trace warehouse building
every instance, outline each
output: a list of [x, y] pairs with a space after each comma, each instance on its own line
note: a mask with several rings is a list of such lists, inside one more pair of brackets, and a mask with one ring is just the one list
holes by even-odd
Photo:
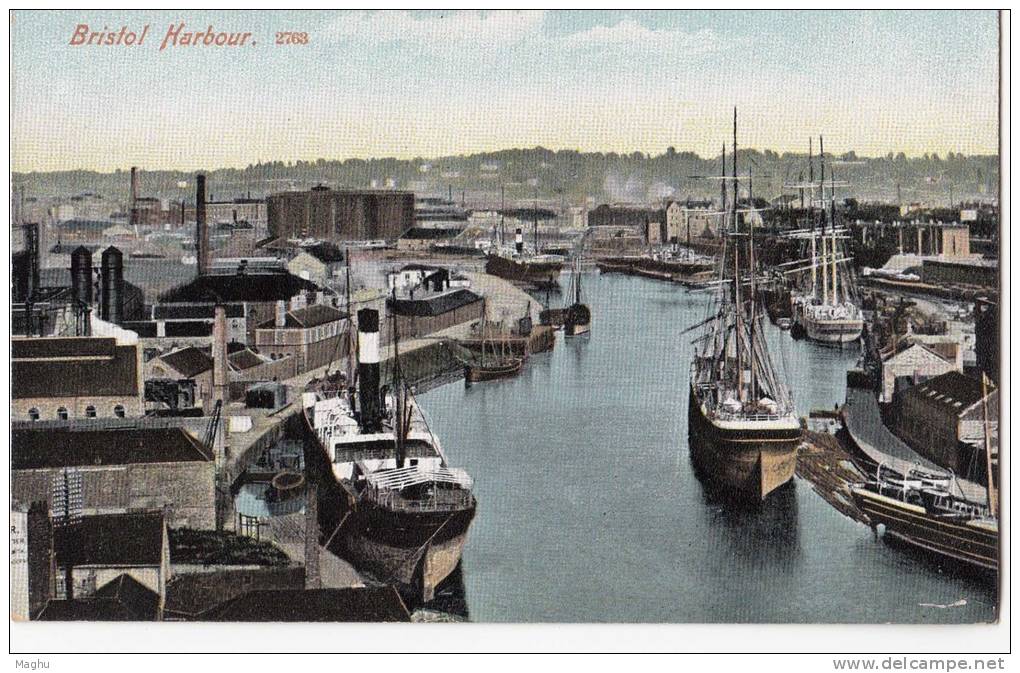
[[278, 238], [317, 239], [321, 241], [384, 240], [394, 241], [415, 224], [414, 193], [383, 190], [336, 190], [320, 185], [310, 190], [278, 193], [268, 197], [267, 206], [270, 236]]

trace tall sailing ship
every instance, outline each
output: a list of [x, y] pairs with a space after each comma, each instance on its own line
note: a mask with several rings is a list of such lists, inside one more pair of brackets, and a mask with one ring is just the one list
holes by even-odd
[[[863, 329], [863, 316], [856, 302], [850, 277], [851, 271], [846, 265], [849, 260], [840, 249], [841, 236], [837, 233], [835, 206], [835, 178], [831, 178], [828, 214], [828, 232], [825, 226], [826, 210], [822, 212], [823, 224], [821, 233], [817, 232], [812, 219], [810, 232], [811, 250], [811, 292], [795, 299], [794, 316], [797, 324], [809, 339], [823, 343], [834, 344], [852, 343], [860, 339]], [[824, 145], [820, 137], [821, 158], [821, 191], [824, 198], [825, 183]], [[821, 270], [821, 288], [819, 289], [819, 266]], [[818, 249], [819, 242], [821, 248], [820, 255]]]
[[399, 355], [395, 352], [393, 384], [385, 389], [380, 386], [379, 315], [375, 309], [358, 310], [357, 362], [355, 372], [351, 366], [347, 375], [310, 384], [303, 397], [303, 421], [307, 444], [312, 448], [305, 462], [319, 471], [319, 481], [334, 491], [336, 508], [326, 514], [329, 543], [336, 539], [341, 553], [357, 570], [377, 581], [398, 586], [404, 594], [423, 601], [431, 600], [438, 585], [457, 568], [476, 508], [472, 478], [462, 469], [450, 467], [445, 453], [399, 373]]
[[732, 189], [734, 197], [729, 210], [730, 231], [726, 236], [720, 260], [718, 283], [722, 289], [705, 324], [707, 329], [695, 342], [700, 344], [691, 364], [688, 420], [691, 457], [697, 470], [707, 481], [731, 498], [758, 502], [793, 478], [802, 430], [790, 394], [775, 368], [764, 335], [762, 312], [757, 309], [753, 231], [745, 227], [737, 207], [738, 186], [737, 173], [736, 110], [734, 110], [734, 127]]

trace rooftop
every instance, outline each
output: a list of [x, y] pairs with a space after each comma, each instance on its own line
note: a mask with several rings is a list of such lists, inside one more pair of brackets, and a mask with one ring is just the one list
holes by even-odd
[[49, 338], [12, 339], [11, 394], [13, 399], [68, 397], [131, 396], [139, 395], [138, 368], [138, 348], [133, 345], [117, 345], [115, 338], [95, 337], [55, 337]]
[[213, 461], [213, 456], [203, 444], [182, 428], [149, 428], [135, 427], [123, 429], [75, 429], [72, 424], [60, 427], [33, 428], [31, 422], [16, 425], [11, 433], [11, 468], [17, 470], [154, 463]]
[[195, 347], [187, 347], [159, 357], [159, 359], [180, 373], [186, 378], [191, 378], [209, 370], [213, 368], [213, 358], [205, 350]]
[[156, 621], [159, 611], [159, 595], [126, 574], [121, 574], [100, 588], [89, 597], [75, 600], [50, 600], [36, 619], [45, 621]]
[[390, 311], [398, 315], [423, 317], [441, 315], [483, 299], [480, 296], [467, 289], [459, 288], [454, 290], [417, 299], [395, 299], [391, 298], [387, 300], [387, 305]]
[[61, 567], [90, 565], [95, 566], [148, 566], [161, 564], [163, 553], [164, 515], [160, 512], [105, 514], [83, 516], [76, 525], [54, 528], [54, 548], [57, 565]]
[[226, 602], [202, 614], [200, 619], [212, 621], [268, 622], [410, 622], [410, 615], [395, 588], [389, 586], [351, 589], [318, 589], [314, 590], [286, 589], [250, 591]]
[[[315, 304], [287, 312], [284, 327], [288, 329], [306, 329], [342, 320], [346, 314], [335, 308], [321, 304]], [[275, 328], [275, 320], [269, 320], [260, 324], [258, 328]]]
[[287, 272], [270, 273], [220, 274], [198, 276], [188, 283], [164, 293], [161, 300], [166, 303], [195, 302], [266, 302], [290, 299], [304, 291], [316, 291], [317, 285]]
[[[983, 396], [981, 381], [971, 377], [955, 371], [951, 371], [932, 378], [908, 389], [901, 394], [905, 397], [918, 398], [930, 404], [936, 405], [948, 413], [958, 415], [982, 400]], [[989, 387], [989, 394], [993, 391], [995, 387]]]

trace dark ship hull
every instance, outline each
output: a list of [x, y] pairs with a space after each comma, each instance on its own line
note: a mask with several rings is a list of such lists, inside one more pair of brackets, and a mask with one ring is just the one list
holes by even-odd
[[867, 515], [873, 527], [882, 524], [885, 528], [885, 534], [926, 552], [940, 555], [984, 570], [999, 571], [999, 538], [997, 526], [990, 526], [977, 519], [932, 513], [917, 503], [904, 502], [862, 487], [856, 487], [851, 490], [855, 505]]
[[549, 260], [531, 260], [527, 258], [515, 259], [496, 254], [489, 254], [486, 259], [485, 272], [512, 282], [518, 284], [540, 287], [552, 287], [558, 285], [560, 275], [563, 265], [563, 261]]
[[589, 308], [585, 304], [575, 303], [567, 309], [564, 321], [564, 331], [566, 336], [571, 337], [583, 335], [590, 331], [591, 323], [591, 313]]
[[755, 427], [738, 429], [721, 427], [708, 418], [703, 411], [700, 401], [692, 389], [690, 393], [688, 423], [691, 458], [697, 472], [710, 487], [735, 499], [750, 502], [761, 502], [773, 491], [792, 480], [796, 467], [798, 446], [801, 440], [800, 429], [784, 428], [771, 429]]

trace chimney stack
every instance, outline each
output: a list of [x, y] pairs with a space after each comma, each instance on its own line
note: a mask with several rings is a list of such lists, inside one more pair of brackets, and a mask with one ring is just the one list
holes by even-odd
[[287, 303], [283, 300], [276, 301], [274, 326], [278, 328], [283, 328], [286, 323]]
[[138, 213], [137, 202], [139, 194], [139, 170], [137, 166], [132, 166], [130, 170], [130, 223], [133, 227], [138, 224]]
[[85, 336], [91, 336], [91, 308], [93, 300], [93, 276], [91, 252], [85, 246], [80, 246], [71, 253], [71, 281], [72, 293], [78, 305], [77, 310], [78, 322], [75, 333]]
[[206, 275], [209, 270], [209, 236], [206, 218], [206, 199], [205, 174], [197, 174], [196, 179], [196, 186], [197, 190], [196, 199], [196, 256], [199, 275]]
[[363, 432], [370, 433], [381, 431], [379, 331], [379, 312], [374, 309], [360, 309], [357, 314], [358, 330], [358, 367], [360, 418]]
[[121, 251], [114, 246], [109, 246], [101, 255], [101, 306], [100, 317], [105, 321], [117, 324], [123, 321], [123, 257]]
[[223, 305], [217, 304], [214, 309], [214, 318], [212, 338], [213, 376], [214, 400], [224, 402], [228, 401], [228, 359], [226, 311]]
[[40, 282], [39, 223], [28, 223], [24, 225], [25, 248], [27, 252], [26, 275], [25, 284], [27, 293], [25, 299], [30, 301], [39, 287]]

